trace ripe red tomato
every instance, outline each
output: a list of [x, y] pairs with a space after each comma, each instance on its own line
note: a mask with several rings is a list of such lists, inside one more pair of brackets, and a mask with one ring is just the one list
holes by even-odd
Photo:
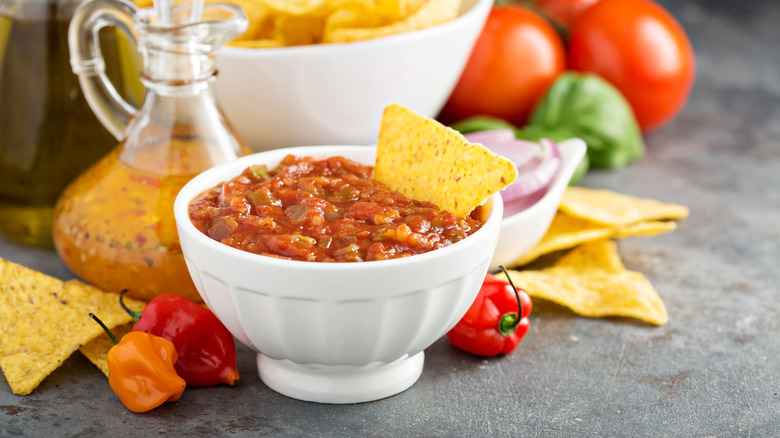
[[572, 26], [574, 22], [583, 12], [594, 4], [600, 0], [539, 0], [533, 3], [534, 8], [559, 25], [563, 31], [568, 32]]
[[487, 115], [501, 118], [519, 126], [525, 124], [533, 105], [565, 68], [565, 55], [563, 43], [556, 31], [546, 20], [529, 9], [512, 5], [493, 7], [461, 76], [439, 117], [443, 123], [453, 123], [473, 115]]
[[568, 61], [571, 69], [596, 73], [611, 83], [622, 92], [631, 105], [642, 131], [647, 132], [666, 123], [676, 116], [686, 103], [694, 82], [695, 70], [694, 52], [686, 34], [675, 18], [659, 5], [650, 0], [601, 0], [584, 12], [574, 24], [569, 37]]

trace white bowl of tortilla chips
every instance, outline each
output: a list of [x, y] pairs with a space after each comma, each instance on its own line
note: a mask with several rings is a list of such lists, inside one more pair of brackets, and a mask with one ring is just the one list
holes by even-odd
[[[288, 2], [277, 0], [236, 0], [246, 10], [250, 23], [249, 31], [219, 52], [216, 91], [218, 102], [241, 138], [255, 151], [292, 146], [320, 144], [375, 144], [383, 108], [392, 103], [400, 103], [425, 116], [434, 117], [441, 109], [458, 79], [492, 4], [492, 0], [397, 0], [340, 2], [355, 5], [365, 4], [361, 13], [351, 18], [340, 17], [343, 27], [333, 31], [332, 42], [323, 43], [322, 18], [315, 13], [331, 3], [327, 0]], [[262, 1], [280, 10], [290, 9], [287, 19], [263, 18]], [[382, 7], [387, 9], [374, 19], [368, 13], [370, 4], [375, 9]], [[288, 23], [286, 29], [268, 30], [271, 22]], [[275, 47], [285, 35], [296, 46]], [[389, 22], [389, 15], [397, 15], [398, 21]], [[307, 17], [306, 3], [313, 10]]]
[[[407, 389], [420, 377], [425, 349], [453, 327], [465, 313], [477, 295], [497, 243], [504, 207], [498, 192], [517, 177], [516, 165], [481, 146], [467, 143], [460, 134], [432, 120], [424, 118], [403, 107], [393, 104], [385, 112], [377, 146], [314, 146], [276, 149], [253, 154], [205, 171], [186, 184], [175, 199], [174, 212], [184, 256], [196, 286], [203, 299], [239, 341], [258, 352], [258, 371], [263, 382], [274, 390], [297, 399], [329, 403], [354, 403], [384, 398]], [[190, 219], [189, 204], [198, 194], [236, 176], [250, 165], [264, 164], [272, 168], [287, 154], [321, 159], [339, 155], [374, 167], [373, 178], [412, 199], [430, 201], [460, 218], [470, 214], [484, 223], [473, 234], [447, 246], [412, 256], [376, 261], [329, 263], [291, 260], [246, 252], [221, 243], [198, 230]], [[462, 166], [451, 167], [452, 161], [461, 161]]]

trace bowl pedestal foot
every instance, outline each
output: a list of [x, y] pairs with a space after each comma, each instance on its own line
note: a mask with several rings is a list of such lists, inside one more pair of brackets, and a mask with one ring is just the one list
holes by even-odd
[[410, 357], [404, 357], [388, 364], [367, 367], [325, 366], [307, 366], [299, 365], [288, 360], [276, 360], [259, 353], [257, 357], [258, 372], [262, 381], [273, 390], [289, 397], [301, 400], [322, 403], [344, 404], [366, 402], [385, 398], [399, 393], [411, 387], [420, 377], [424, 361], [424, 353], [420, 352]]

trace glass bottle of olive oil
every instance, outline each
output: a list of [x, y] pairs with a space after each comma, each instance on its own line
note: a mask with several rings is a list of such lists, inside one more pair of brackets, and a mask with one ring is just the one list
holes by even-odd
[[[116, 145], [116, 139], [103, 127], [87, 104], [76, 75], [71, 71], [68, 46], [68, 25], [75, 9], [82, 0], [1, 0], [0, 5], [0, 232], [7, 238], [18, 243], [46, 247], [52, 247], [52, 222], [53, 206], [58, 196], [68, 183]], [[106, 28], [102, 39], [106, 55], [107, 73], [119, 92], [129, 101], [140, 102], [144, 89], [139, 81], [140, 61], [137, 51], [122, 34]]]

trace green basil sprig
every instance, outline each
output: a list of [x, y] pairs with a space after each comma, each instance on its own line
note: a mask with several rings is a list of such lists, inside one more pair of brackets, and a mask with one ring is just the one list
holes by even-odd
[[625, 98], [615, 87], [594, 74], [584, 73], [566, 72], [556, 80], [534, 109], [527, 125], [516, 132], [517, 137], [535, 141], [545, 137], [555, 140], [555, 137], [580, 137], [587, 145], [587, 155], [590, 165], [595, 168], [620, 168], [642, 157], [645, 149], [644, 141], [632, 110]]

